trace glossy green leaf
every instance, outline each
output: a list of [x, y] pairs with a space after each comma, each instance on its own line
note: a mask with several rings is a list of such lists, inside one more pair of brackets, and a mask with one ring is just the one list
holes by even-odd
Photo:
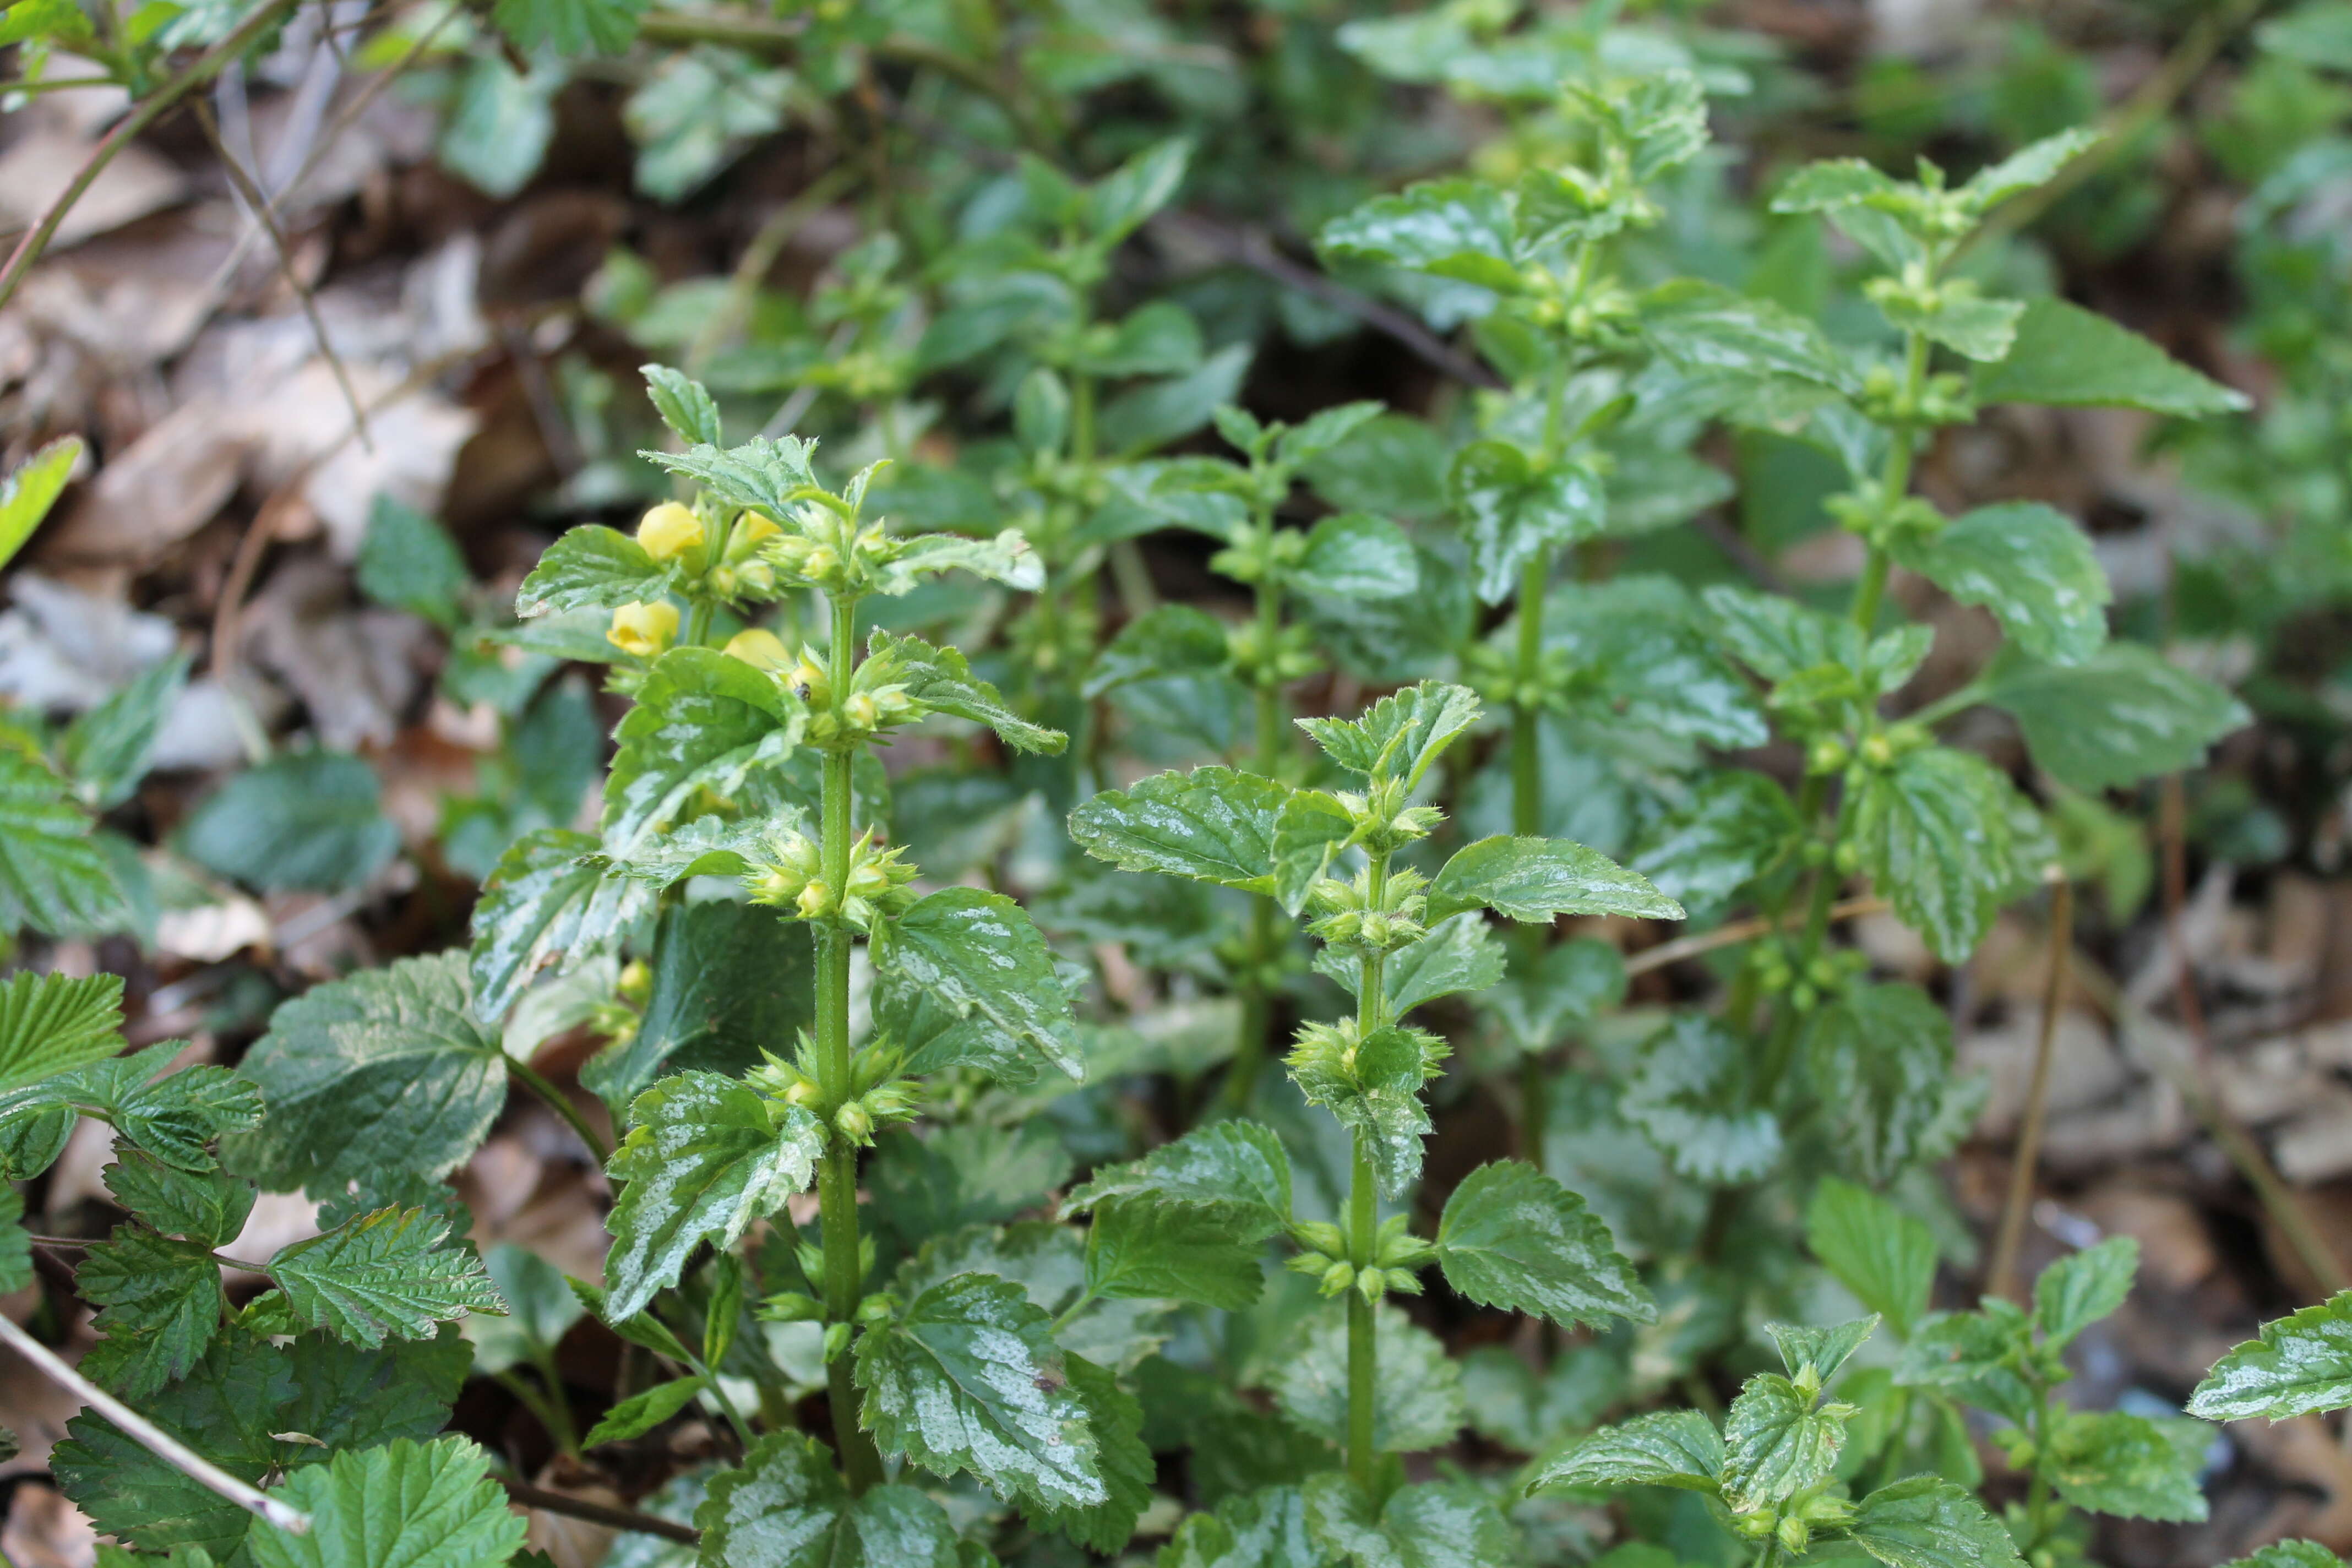
[[1860, 1345], [1869, 1339], [1880, 1321], [1876, 1314], [1832, 1326], [1817, 1327], [1769, 1321], [1765, 1326], [1790, 1377], [1798, 1377], [1808, 1365], [1813, 1368], [1821, 1383], [1826, 1384]]
[[1706, 1416], [1694, 1409], [1658, 1411], [1602, 1429], [1540, 1467], [1526, 1487], [1530, 1493], [1556, 1487], [1656, 1485], [1711, 1493], [1720, 1486], [1727, 1458], [1725, 1442]]
[[881, 1222], [909, 1245], [974, 1224], [998, 1223], [1043, 1202], [1050, 1191], [1064, 1184], [1071, 1173], [1072, 1158], [1052, 1123], [1032, 1121], [1011, 1129], [973, 1121], [935, 1128], [923, 1136], [910, 1131], [878, 1140], [877, 1156], [865, 1173]]
[[803, 1107], [769, 1100], [742, 1082], [704, 1071], [688, 1071], [659, 1081], [632, 1102], [629, 1131], [607, 1165], [621, 1195], [606, 1222], [615, 1242], [607, 1263], [610, 1316], [625, 1319], [641, 1312], [659, 1290], [677, 1282], [693, 1250], [706, 1240], [724, 1250], [740, 1240], [751, 1223], [780, 1210], [786, 1199], [808, 1186], [823, 1147], [823, 1131], [814, 1116]]
[[2194, 1392], [2187, 1406], [2188, 1414], [2217, 1422], [2262, 1416], [2276, 1420], [2352, 1406], [2352, 1291], [2346, 1291], [2263, 1326], [2256, 1339], [2241, 1343], [2217, 1362]]
[[1613, 914], [1645, 918], [1681, 919], [1683, 907], [1660, 892], [1645, 878], [1587, 847], [1565, 840], [1496, 836], [1467, 846], [1450, 858], [1433, 880], [1427, 895], [1426, 920], [1434, 922], [1464, 910], [1487, 907], [1513, 921], [1548, 922], [1560, 915]]
[[1844, 1418], [1821, 1406], [1787, 1377], [1761, 1373], [1748, 1380], [1727, 1411], [1724, 1433], [1725, 1457], [1721, 1482], [1723, 1500], [1737, 1512], [1751, 1512], [1782, 1502], [1830, 1479], [1844, 1439]]
[[2033, 1289], [2034, 1324], [2048, 1343], [2063, 1348], [2093, 1323], [2115, 1312], [2126, 1300], [2136, 1279], [2139, 1258], [2138, 1243], [2129, 1236], [2116, 1236], [2049, 1264], [2035, 1279]]
[[1297, 721], [1339, 766], [1378, 781], [1397, 780], [1412, 788], [1444, 749], [1476, 722], [1481, 709], [1475, 695], [1465, 687], [1425, 680], [1379, 700], [1358, 719], [1302, 719]]
[[188, 1172], [166, 1163], [140, 1150], [118, 1151], [117, 1160], [100, 1173], [116, 1201], [147, 1225], [168, 1235], [183, 1236], [210, 1247], [221, 1247], [240, 1233], [252, 1211], [257, 1195], [255, 1184], [224, 1171]]
[[780, 678], [712, 648], [674, 647], [656, 660], [638, 691], [636, 702], [614, 731], [618, 743], [605, 787], [603, 829], [606, 852], [617, 858], [633, 858], [653, 846], [658, 835], [694, 813], [705, 792], [725, 798], [739, 795], [755, 773], [779, 768], [798, 744], [806, 725], [806, 706]]
[[933, 1286], [909, 1302], [898, 1317], [867, 1330], [855, 1343], [856, 1376], [866, 1396], [863, 1419], [886, 1454], [904, 1454], [930, 1473], [949, 1479], [968, 1469], [1002, 1496], [1045, 1508], [1091, 1508], [1109, 1500], [1098, 1447], [1051, 1332], [1051, 1318], [1017, 1285], [983, 1274], [960, 1274]]
[[952, 647], [935, 647], [914, 636], [896, 637], [877, 630], [872, 639], [868, 657], [886, 661], [894, 679], [904, 685], [908, 695], [931, 710], [951, 714], [987, 726], [1015, 749], [1034, 753], [1059, 754], [1066, 744], [1066, 735], [1031, 722], [1009, 708], [994, 687], [972, 674], [961, 652]]
[[0, 1093], [27, 1086], [50, 1076], [108, 1058], [122, 1049], [122, 978], [104, 972], [85, 977], [36, 973], [27, 969], [0, 981]]
[[1838, 1168], [1873, 1186], [1884, 1187], [1917, 1162], [1947, 1152], [1937, 1144], [1953, 1080], [1953, 1045], [1948, 1014], [1915, 985], [1889, 984], [1853, 986], [1806, 1019], [1801, 1047], [1811, 1091], [1821, 1107], [1825, 1129], [1833, 1140]]
[[1937, 1477], [1921, 1476], [1877, 1489], [1861, 1500], [1848, 1532], [1851, 1540], [1889, 1568], [2015, 1568], [2021, 1561], [2010, 1534], [1969, 1491]]
[[1516, 1161], [1497, 1161], [1475, 1168], [1447, 1199], [1435, 1239], [1440, 1265], [1455, 1291], [1484, 1305], [1541, 1315], [1562, 1326], [1601, 1325], [1615, 1318], [1654, 1321], [1656, 1309], [1630, 1263], [1617, 1252], [1607, 1226], [1573, 1194], [1532, 1165]]
[[528, 618], [589, 608], [610, 609], [635, 603], [652, 604], [665, 601], [677, 576], [675, 563], [657, 563], [634, 538], [605, 526], [591, 524], [569, 530], [544, 552], [517, 591], [516, 613]]
[[1297, 1486], [1280, 1485], [1223, 1497], [1212, 1510], [1187, 1514], [1158, 1557], [1156, 1568], [1324, 1568], [1331, 1560], [1309, 1536], [1305, 1498]]
[[1703, 907], [1726, 901], [1780, 859], [1799, 837], [1802, 827], [1788, 794], [1770, 778], [1744, 769], [1707, 773], [1696, 781], [1688, 799], [1655, 822], [1644, 833], [1631, 860], [1664, 896]]
[[613, 1405], [581, 1439], [583, 1449], [638, 1437], [667, 1422], [689, 1405], [705, 1385], [699, 1374], [657, 1383]]
[[2019, 797], [2007, 778], [1979, 755], [1931, 745], [1905, 753], [1891, 767], [1868, 773], [1853, 810], [1853, 836], [1875, 888], [1893, 903], [1895, 914], [1948, 962], [1959, 962], [1970, 953], [2003, 903], [2021, 890], [2015, 816]]
[[478, 1016], [491, 1021], [502, 1019], [542, 971], [583, 960], [614, 944], [624, 931], [653, 906], [655, 891], [636, 879], [611, 875], [600, 858], [601, 841], [589, 834], [558, 827], [539, 829], [514, 841], [484, 882], [473, 913], [474, 941], [468, 964]]
[[1263, 1288], [1265, 1245], [1278, 1225], [1257, 1205], [1223, 1202], [1168, 1201], [1149, 1194], [1100, 1199], [1095, 1205], [1087, 1253], [1088, 1289], [1106, 1299], [1175, 1300], [1237, 1311], [1255, 1303]]
[[2175, 1522], [2200, 1522], [2208, 1517], [2208, 1507], [2199, 1481], [2204, 1451], [2213, 1434], [2200, 1423], [2176, 1419], [2167, 1423], [2118, 1411], [2090, 1413], [2068, 1410], [2055, 1424], [2050, 1440], [2050, 1475], [2054, 1488], [2066, 1501], [2089, 1512]]
[[2171, 664], [2155, 650], [2136, 643], [2111, 643], [2084, 663], [2068, 667], [2013, 661], [1996, 668], [1984, 700], [2014, 716], [2036, 763], [2068, 785], [2090, 793], [2136, 784], [2146, 778], [2200, 766], [2215, 741], [2251, 721], [2247, 710], [2224, 689]]
[[929, 894], [910, 906], [893, 924], [876, 961], [877, 1017], [904, 1020], [926, 1001], [952, 1022], [943, 1031], [919, 1040], [903, 1028], [899, 1039], [909, 1051], [904, 1071], [918, 1076], [954, 1065], [982, 1066], [1002, 1083], [1030, 1083], [1048, 1066], [1077, 1080], [1085, 1071], [1069, 1003], [1056, 974], [1053, 953], [1022, 907], [1004, 896], [958, 886]]
[[1484, 181], [1463, 179], [1423, 183], [1393, 196], [1377, 198], [1325, 225], [1318, 237], [1321, 247], [1339, 256], [1363, 258], [1485, 287], [1507, 289], [1516, 286], [1521, 252], [1507, 195]]
[[1393, 599], [1414, 593], [1420, 584], [1420, 564], [1411, 539], [1392, 521], [1363, 513], [1346, 513], [1320, 519], [1307, 533], [1304, 552], [1285, 577], [1288, 586], [1306, 595], [1347, 599]]
[[737, 506], [757, 509], [781, 521], [790, 517], [795, 492], [814, 483], [810, 468], [811, 444], [791, 436], [778, 440], [760, 436], [742, 445], [722, 449], [711, 443], [697, 443], [685, 453], [646, 451], [639, 455], [673, 473], [691, 479], [712, 496]]
[[1925, 1315], [1930, 1300], [1938, 1253], [1928, 1226], [1874, 1192], [1831, 1176], [1819, 1182], [1806, 1213], [1807, 1244], [1826, 1268], [1866, 1308], [1880, 1315], [1898, 1338], [1907, 1338]]
[[381, 1447], [338, 1454], [326, 1463], [304, 1468], [287, 1479], [283, 1500], [311, 1516], [311, 1530], [299, 1536], [262, 1525], [250, 1537], [257, 1568], [497, 1568], [510, 1559], [522, 1542], [527, 1521], [508, 1506], [507, 1493], [488, 1474], [488, 1453], [467, 1437], [449, 1436], [425, 1445], [401, 1438]]
[[2095, 655], [2107, 637], [2105, 609], [2113, 593], [2084, 532], [2066, 516], [2039, 502], [2011, 502], [1973, 510], [1930, 536], [1905, 539], [1895, 556], [1903, 566], [1926, 577], [1959, 602], [1990, 609], [2010, 638], [2036, 658], [2056, 665], [2077, 665]]
[[2244, 409], [2248, 399], [2171, 359], [2161, 348], [2105, 316], [2053, 297], [2032, 300], [2018, 325], [2015, 343], [2003, 360], [1977, 369], [1970, 391], [1979, 404], [2017, 403], [2077, 406], [2124, 406], [2183, 417], [2201, 417]]
[[958, 1568], [955, 1531], [940, 1508], [910, 1484], [883, 1485], [851, 1499], [830, 1451], [815, 1438], [790, 1431], [765, 1436], [744, 1455], [741, 1466], [715, 1477], [693, 1518], [702, 1535], [698, 1562], [718, 1568]]
[[1542, 552], [1601, 535], [1606, 531], [1607, 514], [1602, 476], [1586, 462], [1568, 458], [1539, 468], [1517, 447], [1503, 440], [1481, 440], [1464, 447], [1454, 459], [1447, 483], [1452, 502], [1463, 522], [1475, 592], [1486, 604], [1499, 604], [1517, 590], [1522, 568]]
[[1352, 1568], [1516, 1568], [1522, 1561], [1520, 1535], [1486, 1491], [1468, 1480], [1431, 1481], [1399, 1488], [1378, 1507], [1348, 1476], [1328, 1472], [1309, 1479], [1305, 1489], [1307, 1530], [1317, 1546], [1342, 1555]]
[[[722, 439], [720, 413], [705, 385], [673, 367], [649, 363], [638, 368], [646, 382], [647, 395], [666, 425], [687, 443], [718, 445]], [[611, 5], [614, 0], [599, 0]]]
[[1275, 824], [1292, 791], [1275, 781], [1224, 767], [1204, 767], [1187, 773], [1164, 773], [1145, 779], [1128, 790], [1105, 790], [1082, 802], [1068, 818], [1072, 840], [1089, 854], [1126, 870], [1182, 877], [1258, 892], [1272, 891]]
[[1082, 1214], [1097, 1203], [1118, 1197], [1147, 1195], [1179, 1203], [1237, 1205], [1252, 1210], [1265, 1222], [1278, 1226], [1288, 1223], [1292, 1210], [1292, 1170], [1290, 1157], [1275, 1131], [1261, 1124], [1239, 1120], [1213, 1122], [1128, 1163], [1097, 1170], [1088, 1181], [1068, 1193], [1062, 1205], [1064, 1214]]

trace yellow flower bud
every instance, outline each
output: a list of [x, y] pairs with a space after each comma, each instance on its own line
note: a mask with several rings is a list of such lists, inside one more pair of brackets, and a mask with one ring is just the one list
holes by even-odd
[[656, 562], [667, 562], [705, 542], [705, 531], [700, 519], [688, 507], [674, 501], [662, 503], [646, 512], [636, 530], [636, 540]]
[[729, 656], [764, 671], [774, 672], [791, 666], [793, 657], [775, 634], [763, 629], [752, 628], [739, 633], [730, 639], [723, 650]]
[[832, 891], [823, 880], [813, 879], [806, 884], [796, 900], [796, 908], [803, 918], [815, 919], [828, 912], [834, 902]]
[[747, 510], [739, 516], [730, 543], [729, 553], [748, 552], [781, 531], [779, 525], [773, 521], [761, 514]]
[[667, 648], [674, 640], [680, 622], [677, 608], [666, 601], [648, 604], [633, 602], [615, 609], [606, 639], [625, 653], [641, 658], [653, 658]]
[[877, 706], [872, 695], [865, 691], [854, 691], [844, 700], [843, 716], [851, 726], [861, 731], [869, 731], [876, 727], [877, 717]]

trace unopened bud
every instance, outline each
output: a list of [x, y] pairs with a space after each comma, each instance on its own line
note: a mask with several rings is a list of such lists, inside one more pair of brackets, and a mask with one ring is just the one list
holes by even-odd
[[666, 601], [650, 604], [633, 602], [615, 609], [607, 634], [607, 640], [624, 652], [637, 658], [653, 658], [666, 650], [675, 639], [679, 622], [678, 611]]
[[837, 1131], [848, 1142], [862, 1145], [872, 1142], [873, 1121], [870, 1113], [861, 1101], [852, 1100], [845, 1104], [834, 1114], [834, 1124]]
[[762, 670], [772, 672], [785, 668], [793, 663], [793, 657], [782, 640], [772, 632], [759, 628], [751, 628], [738, 633], [729, 640], [723, 650], [728, 656]]
[[811, 879], [802, 889], [795, 901], [795, 907], [803, 919], [817, 919], [829, 911], [834, 904], [832, 890], [823, 879]]
[[656, 562], [668, 562], [705, 542], [704, 524], [690, 508], [675, 501], [660, 503], [645, 513], [636, 531], [637, 542]]

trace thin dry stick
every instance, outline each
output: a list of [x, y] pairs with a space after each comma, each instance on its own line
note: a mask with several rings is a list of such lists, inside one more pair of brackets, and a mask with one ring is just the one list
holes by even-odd
[[2212, 1045], [2186, 938], [2185, 803], [2179, 775], [2171, 773], [2161, 785], [2159, 816], [2164, 923], [2174, 963], [2177, 1010], [2192, 1043], [2193, 1059], [2168, 1075], [2233, 1164], [2247, 1180], [2305, 1268], [2330, 1293], [2347, 1289], [2352, 1282], [2333, 1247], [2314, 1225], [2296, 1196], [2276, 1173], [2266, 1154], [2211, 1091], [2206, 1075]]
[[[1760, 917], [1717, 928], [1713, 931], [1673, 941], [1626, 957], [1623, 969], [1629, 978], [1725, 947], [1743, 942], [1773, 931], [1776, 921]], [[1875, 896], [1862, 896], [1832, 904], [1829, 916], [1832, 921], [1883, 912], [1890, 907], [1886, 900]]]
[[56, 1383], [76, 1395], [156, 1457], [202, 1486], [282, 1530], [298, 1535], [309, 1532], [311, 1517], [217, 1468], [76, 1372], [5, 1314], [0, 1314], [0, 1339]]
[[210, 108], [200, 99], [194, 104], [197, 120], [243, 202], [273, 245], [283, 281], [294, 291], [313, 334], [320, 354], [324, 358], [352, 415], [354, 434], [363, 450], [374, 454], [364, 409], [342, 360], [333, 347], [311, 289], [300, 279], [286, 234], [278, 222], [268, 197], [227, 146]]
[[2073, 942], [2074, 891], [2071, 881], [2061, 879], [2053, 888], [2048, 973], [2027, 1101], [2013, 1156], [2010, 1183], [1988, 1278], [1990, 1292], [2024, 1304], [2017, 1267], [2046, 1120], [2049, 1082], [2057, 1024], [2066, 988]]
[[234, 30], [137, 105], [94, 146], [80, 169], [31, 229], [23, 236], [0, 270], [0, 306], [5, 305], [57, 233], [68, 214], [108, 165], [126, 147], [191, 89], [204, 83], [256, 41], [298, 5], [300, 0], [268, 0]]
[[653, 1535], [693, 1547], [700, 1542], [700, 1532], [692, 1527], [648, 1514], [607, 1506], [506, 1478], [499, 1478], [511, 1500], [525, 1507], [568, 1516], [616, 1530]]

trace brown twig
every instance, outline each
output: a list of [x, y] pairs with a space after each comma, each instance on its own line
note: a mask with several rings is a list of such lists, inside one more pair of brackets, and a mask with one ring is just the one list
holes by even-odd
[[136, 105], [94, 147], [68, 184], [32, 227], [20, 239], [0, 270], [0, 306], [5, 306], [56, 235], [68, 214], [118, 154], [189, 91], [210, 79], [296, 7], [300, 0], [267, 0], [230, 33]]
[[324, 358], [352, 415], [354, 435], [364, 451], [374, 453], [363, 407], [344, 363], [332, 345], [311, 288], [299, 277], [289, 242], [266, 195], [226, 143], [210, 107], [198, 98], [194, 107], [198, 122], [240, 196], [273, 246], [282, 279], [294, 292], [313, 334], [320, 354]]
[[[1768, 918], [1759, 917], [1718, 927], [1715, 931], [1666, 942], [1626, 957], [1623, 969], [1629, 978], [1772, 932], [1779, 922]], [[1885, 899], [1866, 895], [1833, 903], [1828, 916], [1833, 921], [1882, 912], [1890, 907]]]
[[648, 1534], [689, 1546], [699, 1545], [701, 1533], [692, 1527], [646, 1513], [610, 1506], [543, 1489], [508, 1478], [499, 1478], [511, 1500], [525, 1507], [559, 1514], [623, 1531]]
[[2023, 1303], [2022, 1286], [2016, 1272], [2046, 1120], [2049, 1084], [2057, 1025], [2066, 989], [2073, 941], [2074, 889], [2070, 880], [2062, 879], [2053, 884], [2050, 923], [2049, 968], [2028, 1096], [2012, 1160], [2009, 1186], [1987, 1279], [1990, 1293]]

